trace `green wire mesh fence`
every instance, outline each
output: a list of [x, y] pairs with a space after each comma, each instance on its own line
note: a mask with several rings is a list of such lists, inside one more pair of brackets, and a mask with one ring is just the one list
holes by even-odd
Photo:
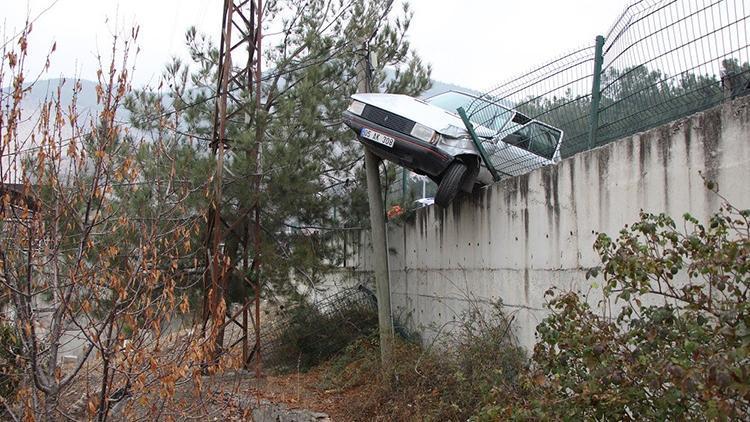
[[[637, 0], [630, 3], [608, 32], [593, 45], [578, 49], [512, 79], [467, 102], [463, 107], [488, 155], [487, 161], [503, 176], [518, 175], [565, 157], [706, 109], [722, 102], [750, 93], [750, 65], [749, 61], [750, 3], [745, 0]], [[558, 131], [563, 131], [562, 142], [556, 146]]]
[[747, 94], [750, 80], [748, 58], [748, 13], [750, 6], [746, 0], [670, 1], [652, 1], [637, 1], [629, 6], [607, 35], [604, 50], [597, 144], [602, 144], [708, 108], [728, 99]]
[[[588, 46], [573, 51], [517, 77], [480, 96], [467, 107], [467, 113], [471, 121], [483, 128], [489, 128], [493, 131], [477, 134], [483, 138], [482, 143], [489, 156], [489, 161], [501, 175], [512, 176], [524, 173], [545, 164], [561, 155], [570, 155], [569, 145], [576, 145], [585, 141], [588, 135], [594, 61], [594, 46]], [[562, 131], [565, 140], [556, 151], [560, 134], [544, 130], [546, 124]]]
[[264, 324], [261, 335], [262, 354], [266, 367], [282, 370], [304, 370], [332, 356], [357, 338], [369, 335], [377, 328], [377, 301], [373, 292], [363, 286], [342, 290], [313, 303], [303, 302], [294, 307], [285, 310], [273, 324]]

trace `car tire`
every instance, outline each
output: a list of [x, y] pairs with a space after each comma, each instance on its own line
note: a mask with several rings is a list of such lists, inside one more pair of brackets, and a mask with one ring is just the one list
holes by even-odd
[[440, 207], [446, 207], [454, 200], [461, 188], [463, 180], [467, 173], [468, 169], [466, 165], [459, 161], [454, 161], [445, 172], [438, 187], [435, 198], [435, 203]]

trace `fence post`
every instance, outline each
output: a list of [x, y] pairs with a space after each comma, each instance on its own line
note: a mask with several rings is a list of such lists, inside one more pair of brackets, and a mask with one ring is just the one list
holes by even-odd
[[404, 210], [406, 210], [407, 188], [407, 172], [406, 167], [402, 167], [402, 184], [401, 188], [402, 192], [401, 205]]
[[599, 124], [599, 108], [601, 97], [601, 75], [603, 63], [603, 48], [605, 41], [604, 37], [600, 35], [596, 37], [593, 80], [591, 95], [591, 108], [589, 125], [590, 125], [588, 145], [588, 149], [592, 149], [596, 145], [597, 135]]
[[472, 139], [479, 153], [487, 168], [490, 172], [495, 182], [500, 181], [500, 176], [491, 161], [489, 156], [477, 136], [472, 123], [469, 119], [465, 110], [463, 107], [459, 107], [457, 111]]

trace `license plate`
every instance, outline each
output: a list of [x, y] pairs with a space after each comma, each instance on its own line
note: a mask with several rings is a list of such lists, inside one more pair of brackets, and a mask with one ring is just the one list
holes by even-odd
[[371, 130], [367, 128], [362, 128], [361, 133], [362, 137], [376, 142], [391, 148], [394, 146], [395, 139], [391, 137]]

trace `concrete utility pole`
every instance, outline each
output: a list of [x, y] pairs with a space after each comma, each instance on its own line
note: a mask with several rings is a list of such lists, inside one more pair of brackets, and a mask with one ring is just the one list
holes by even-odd
[[[371, 229], [371, 236], [374, 258], [374, 269], [376, 284], [376, 293], [378, 304], [378, 313], [381, 359], [381, 363], [384, 374], [388, 380], [392, 371], [392, 361], [394, 333], [391, 309], [390, 284], [387, 249], [386, 224], [378, 167], [381, 160], [365, 147], [365, 163], [367, 182]], [[370, 65], [369, 48], [365, 43], [364, 47], [365, 55], [364, 59], [360, 61], [359, 72], [358, 92], [363, 93], [370, 91]]]

